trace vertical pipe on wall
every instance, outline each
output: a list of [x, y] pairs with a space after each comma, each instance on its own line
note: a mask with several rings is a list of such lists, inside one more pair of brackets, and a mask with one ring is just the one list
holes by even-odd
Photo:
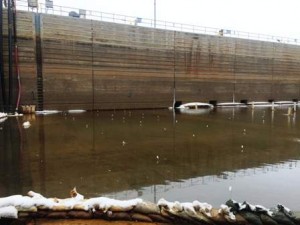
[[8, 64], [9, 68], [8, 72], [9, 80], [8, 99], [8, 112], [12, 113], [13, 111], [13, 70], [13, 44], [12, 39], [13, 23], [12, 11], [12, 7], [11, 0], [8, 0], [8, 54]]
[[6, 96], [4, 78], [4, 68], [3, 51], [3, 0], [0, 0], [0, 37], [0, 83], [1, 91], [0, 96], [1, 94], [1, 98], [0, 102], [3, 104], [0, 104], [0, 111], [6, 111]]
[[15, 111], [17, 112], [19, 107], [20, 100], [21, 94], [21, 83], [20, 79], [19, 62], [19, 55], [17, 37], [17, 24], [16, 19], [17, 15], [16, 8], [16, 4], [15, 0], [12, 0], [13, 18], [13, 28], [14, 52], [14, 59], [15, 71], [17, 78], [18, 89], [17, 91], [18, 93], [16, 103]]

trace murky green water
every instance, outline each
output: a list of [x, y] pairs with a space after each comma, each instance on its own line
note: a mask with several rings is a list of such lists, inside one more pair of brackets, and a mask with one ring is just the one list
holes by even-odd
[[[15, 194], [25, 194], [31, 189], [46, 196], [67, 197], [70, 189], [75, 186], [85, 197], [107, 196], [119, 199], [128, 199], [138, 197], [155, 202], [163, 197], [171, 201], [206, 201], [217, 207], [231, 197], [239, 201], [246, 200], [254, 204], [261, 204], [267, 207], [274, 206], [278, 203], [284, 204], [295, 210], [300, 210], [300, 119], [300, 111], [292, 116], [284, 115], [288, 108], [279, 108], [274, 112], [270, 109], [247, 109], [220, 109], [199, 115], [174, 114], [167, 110], [137, 111], [113, 111], [89, 112], [82, 114], [62, 114], [43, 116], [26, 116], [18, 118], [11, 118], [0, 124], [0, 197]], [[28, 120], [33, 125], [28, 129], [22, 128], [22, 123]], [[233, 192], [228, 192], [231, 185]]]

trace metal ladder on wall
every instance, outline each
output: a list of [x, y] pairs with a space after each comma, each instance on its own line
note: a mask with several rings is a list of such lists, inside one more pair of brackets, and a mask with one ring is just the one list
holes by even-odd
[[35, 15], [35, 21], [36, 41], [36, 55], [37, 75], [37, 110], [40, 111], [44, 110], [43, 107], [44, 103], [43, 84], [43, 73], [42, 62], [43, 64], [42, 55], [42, 47], [41, 38], [40, 19], [40, 15], [41, 14], [37, 13]]

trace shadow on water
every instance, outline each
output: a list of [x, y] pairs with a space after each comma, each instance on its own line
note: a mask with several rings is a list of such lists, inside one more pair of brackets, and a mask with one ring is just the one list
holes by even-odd
[[[220, 109], [199, 115], [174, 114], [168, 110], [136, 111], [107, 111], [79, 114], [62, 114], [47, 116], [32, 116], [20, 118], [10, 118], [0, 125], [0, 157], [0, 197], [12, 194], [24, 194], [31, 189], [48, 196], [67, 197], [69, 189], [75, 186], [87, 197], [103, 195], [120, 199], [133, 198], [138, 196], [148, 200], [155, 201], [164, 196], [170, 200], [191, 201], [197, 199], [207, 201], [217, 205], [229, 198], [228, 187], [232, 185], [234, 198], [241, 201], [246, 200], [268, 205], [287, 199], [286, 205], [300, 209], [300, 204], [292, 201], [293, 196], [300, 187], [300, 182], [294, 180], [300, 170], [299, 129], [300, 125], [295, 117], [287, 117], [281, 110], [272, 113], [269, 109], [258, 109], [254, 111], [250, 109]], [[30, 121], [32, 125], [29, 129], [25, 129], [20, 125], [25, 121]], [[282, 193], [281, 188], [289, 188], [290, 194]]]
[[23, 153], [24, 149], [23, 149], [21, 125], [19, 120], [15, 118], [9, 119], [0, 124], [0, 150], [1, 148], [0, 155], [0, 190], [1, 194], [6, 195], [13, 193], [20, 193], [24, 184], [23, 176], [24, 170], [23, 166], [26, 166], [24, 161], [26, 160]]

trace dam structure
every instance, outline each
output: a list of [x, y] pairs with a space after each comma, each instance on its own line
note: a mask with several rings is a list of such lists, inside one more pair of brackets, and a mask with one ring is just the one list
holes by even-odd
[[10, 53], [12, 43], [8, 40], [12, 38], [9, 29], [9, 10], [4, 7], [1, 15], [2, 19], [3, 72], [2, 76], [0, 105], [4, 108], [15, 108], [19, 105], [36, 105], [38, 110], [49, 109], [66, 110], [71, 109], [138, 109], [165, 108], [172, 105], [174, 101], [191, 102], [195, 101], [208, 102], [212, 101], [225, 102], [283, 100], [298, 101], [300, 93], [300, 40], [220, 29], [208, 28], [161, 21], [156, 21], [155, 29], [152, 20], [105, 13], [54, 6], [50, 9], [41, 4], [38, 9], [29, 9], [26, 1], [18, 0], [16, 4], [15, 21], [15, 44], [13, 48], [18, 50]]

